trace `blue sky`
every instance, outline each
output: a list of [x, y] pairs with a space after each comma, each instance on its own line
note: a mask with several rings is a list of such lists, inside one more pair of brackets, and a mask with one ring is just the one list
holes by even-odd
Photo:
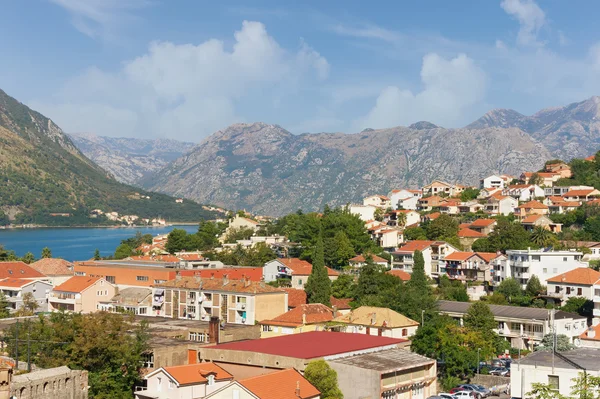
[[548, 0], [432, 1], [262, 1], [244, 2], [183, 0], [29, 0], [4, 2], [0, 30], [0, 88], [56, 121], [66, 131], [130, 137], [167, 137], [198, 142], [211, 133], [232, 123], [261, 121], [278, 124], [295, 133], [331, 131], [356, 132], [366, 128], [383, 128], [426, 120], [445, 127], [462, 127], [493, 108], [511, 108], [528, 115], [542, 108], [567, 104], [600, 94], [600, 33], [597, 26], [600, 2]]

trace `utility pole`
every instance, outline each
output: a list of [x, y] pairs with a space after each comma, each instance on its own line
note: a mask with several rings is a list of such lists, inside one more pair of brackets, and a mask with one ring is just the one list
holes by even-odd
[[19, 359], [18, 361], [18, 335], [19, 325], [19, 321], [18, 318], [16, 323], [15, 340], [15, 367], [18, 372]]
[[32, 324], [28, 323], [28, 330], [27, 349], [27, 371], [30, 372], [31, 372], [31, 364], [30, 360], [31, 348], [30, 344], [31, 342], [30, 335], [31, 325]]

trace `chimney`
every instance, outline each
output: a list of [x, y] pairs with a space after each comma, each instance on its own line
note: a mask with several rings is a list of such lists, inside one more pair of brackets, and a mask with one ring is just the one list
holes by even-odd
[[223, 286], [226, 286], [229, 282], [228, 276], [227, 274], [223, 274]]
[[300, 384], [298, 380], [297, 382], [295, 392], [296, 396], [300, 398], [301, 397], [300, 394]]
[[371, 325], [375, 325], [376, 323], [376, 314], [374, 311], [371, 316]]
[[249, 278], [247, 277], [245, 277], [244, 280], [244, 285], [245, 287], [249, 287], [251, 284], [251, 282]]
[[177, 281], [181, 280], [182, 277], [179, 271], [176, 272], [175, 280], [177, 280]]
[[332, 312], [334, 319], [337, 315], [337, 307], [338, 306], [334, 305], [332, 307], [333, 312]]
[[302, 315], [302, 324], [305, 325], [306, 325], [306, 315], [304, 312]]
[[209, 343], [215, 344], [219, 344], [219, 334], [220, 332], [219, 317], [215, 316], [210, 317], [209, 326]]

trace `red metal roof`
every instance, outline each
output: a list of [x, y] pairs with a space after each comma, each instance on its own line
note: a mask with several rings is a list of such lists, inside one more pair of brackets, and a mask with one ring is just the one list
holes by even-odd
[[226, 343], [210, 347], [216, 349], [227, 350], [246, 351], [304, 359], [310, 359], [380, 347], [399, 344], [408, 341], [404, 339], [400, 339], [368, 335], [336, 332], [316, 331], [310, 332], [259, 339]]

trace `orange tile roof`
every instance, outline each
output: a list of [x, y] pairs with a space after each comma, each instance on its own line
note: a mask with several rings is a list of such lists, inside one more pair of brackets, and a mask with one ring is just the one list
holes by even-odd
[[0, 287], [15, 288], [19, 288], [35, 282], [35, 280], [28, 280], [16, 278], [10, 278], [6, 279], [0, 280]]
[[47, 276], [56, 276], [73, 275], [74, 273], [73, 268], [74, 264], [63, 259], [51, 258], [43, 258], [35, 262], [30, 265], [32, 268], [43, 274]]
[[[316, 388], [297, 371], [294, 369], [287, 369], [267, 374], [244, 379], [237, 381], [243, 386], [261, 399], [309, 399], [319, 397], [320, 391]], [[296, 391], [299, 386], [299, 395], [296, 394]]]
[[307, 304], [307, 295], [305, 291], [301, 289], [286, 288], [284, 289], [288, 294], [288, 308], [294, 308], [303, 304]]
[[354, 301], [353, 300], [352, 298], [336, 298], [332, 296], [331, 295], [330, 301], [332, 308], [334, 307], [338, 310], [344, 310], [351, 309], [350, 302]]
[[465, 252], [457, 251], [449, 254], [444, 257], [445, 262], [446, 261], [464, 261], [476, 255], [476, 253], [474, 252]]
[[550, 278], [546, 280], [547, 282], [560, 283], [566, 283], [584, 285], [592, 285], [597, 282], [600, 278], [600, 272], [594, 270], [590, 268], [584, 267], [580, 267], [558, 275]]
[[434, 241], [420, 240], [414, 240], [407, 243], [398, 249], [396, 252], [408, 252], [412, 253], [416, 250], [422, 251], [430, 246], [434, 243]]
[[538, 219], [542, 217], [544, 215], [531, 215], [529, 216], [528, 216], [521, 221], [522, 224], [531, 224], [535, 223]]
[[213, 374], [216, 381], [233, 380], [233, 376], [222, 368], [213, 363], [208, 362], [206, 363], [202, 363], [185, 365], [168, 367], [164, 367], [163, 370], [176, 380], [179, 385], [186, 385], [191, 384], [206, 383], [208, 375]]
[[20, 261], [14, 262], [0, 262], [0, 279], [11, 278], [10, 277], [31, 279], [32, 278], [42, 278], [46, 277], [46, 276], [25, 263]]
[[[312, 271], [312, 264], [306, 261], [302, 260], [298, 258], [282, 258], [277, 260], [291, 269], [293, 275], [310, 275]], [[328, 274], [330, 276], [336, 276], [340, 273], [330, 268], [327, 268]]]
[[[553, 206], [570, 207], [578, 207], [582, 206], [581, 202], [577, 201], [566, 201], [562, 200], [564, 201], [552, 201], [552, 205], [549, 206]], [[600, 201], [600, 200], [596, 200], [592, 201], [588, 201], [587, 203], [588, 205]]]
[[[366, 262], [366, 260], [365, 256], [361, 254], [361, 255], [356, 256], [353, 258], [349, 259], [349, 262], [353, 262], [362, 263]], [[385, 259], [375, 255], [371, 255], [372, 259], [375, 263], [386, 263], [389, 262]]]
[[430, 220], [434, 220], [438, 218], [438, 217], [442, 215], [441, 214], [440, 212], [434, 212], [428, 215], [426, 215]]
[[491, 252], [476, 252], [476, 254], [482, 258], [488, 263], [500, 256], [502, 256], [502, 255], [497, 253]]
[[548, 177], [553, 177], [561, 174], [553, 172], [538, 172], [538, 175], [543, 178]]
[[460, 230], [459, 230], [457, 235], [459, 236], [457, 237], [469, 238], [473, 238], [486, 237], [486, 235], [482, 233], [472, 230], [468, 228], [464, 228]]
[[317, 304], [303, 304], [278, 316], [273, 319], [260, 321], [260, 324], [275, 325], [284, 326], [297, 327], [308, 324], [324, 323], [333, 320], [333, 310], [325, 305], [319, 303]]
[[404, 281], [409, 281], [411, 276], [410, 274], [402, 270], [394, 269], [390, 269], [392, 270], [387, 271], [387, 273], [397, 277]]
[[592, 162], [595, 161], [595, 155], [592, 155], [587, 157], [586, 156], [585, 160], [588, 161]]
[[542, 203], [538, 201], [533, 200], [519, 206], [520, 209], [548, 209], [548, 206], [547, 206]]
[[467, 228], [472, 224], [468, 223], [460, 223], [458, 227], [460, 228], [458, 229]]
[[443, 198], [435, 195], [427, 197], [424, 197], [419, 199], [418, 202], [424, 203], [428, 203], [431, 201], [435, 201], [439, 202], [443, 201]]
[[[600, 323], [596, 325], [588, 327], [588, 329], [580, 335], [580, 338], [585, 340], [600, 341]], [[588, 336], [591, 331], [593, 331], [593, 337]]]
[[496, 220], [494, 219], [477, 219], [469, 226], [474, 227], [486, 227], [496, 223]]
[[283, 292], [283, 290], [266, 284], [264, 282], [260, 282], [247, 280], [236, 280], [230, 279], [226, 280], [222, 278], [218, 279], [214, 279], [193, 277], [181, 277], [152, 286], [157, 287], [191, 289], [201, 289], [207, 291], [211, 291], [234, 292], [259, 294], [264, 293]]
[[587, 196], [598, 190], [593, 189], [589, 189], [587, 190], [573, 190], [566, 192], [568, 193], [563, 194], [563, 197], [580, 196]]
[[67, 280], [63, 283], [57, 286], [53, 289], [54, 291], [71, 292], [79, 293], [83, 291], [91, 286], [101, 279], [97, 277], [79, 276], [73, 276]]

